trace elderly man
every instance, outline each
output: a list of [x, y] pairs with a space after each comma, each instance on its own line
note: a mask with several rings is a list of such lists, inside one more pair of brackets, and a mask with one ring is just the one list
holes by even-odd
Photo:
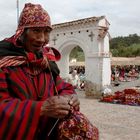
[[57, 119], [63, 118], [68, 115], [72, 106], [75, 110], [79, 110], [79, 102], [75, 92], [72, 85], [63, 81], [59, 75], [59, 70], [55, 62], [60, 59], [60, 53], [56, 49], [52, 48], [48, 48], [44, 47], [48, 44], [49, 40], [49, 36], [52, 29], [50, 18], [47, 12], [39, 4], [35, 4], [27, 3], [21, 13], [17, 30], [15, 34], [11, 37], [4, 40], [0, 42], [0, 140], [42, 140], [57, 139], [53, 136], [53, 132], [48, 138], [48, 134], [54, 125]]

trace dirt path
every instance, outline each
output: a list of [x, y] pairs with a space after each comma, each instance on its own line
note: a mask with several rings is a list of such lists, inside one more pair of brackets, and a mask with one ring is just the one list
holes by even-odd
[[84, 92], [82, 91], [77, 91], [81, 104], [81, 112], [83, 112], [89, 119], [94, 125], [98, 127], [100, 134], [100, 140], [140, 140], [140, 106], [138, 107], [139, 106], [120, 105], [116, 104], [102, 103], [97, 100], [93, 99], [86, 98]]

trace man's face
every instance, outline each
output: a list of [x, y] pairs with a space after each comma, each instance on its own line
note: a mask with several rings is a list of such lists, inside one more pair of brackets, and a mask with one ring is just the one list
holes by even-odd
[[34, 27], [26, 29], [26, 31], [23, 39], [24, 41], [24, 46], [26, 51], [31, 52], [37, 52], [42, 51], [43, 46], [46, 44], [48, 44], [49, 40], [50, 31], [51, 31], [49, 28], [45, 27]]

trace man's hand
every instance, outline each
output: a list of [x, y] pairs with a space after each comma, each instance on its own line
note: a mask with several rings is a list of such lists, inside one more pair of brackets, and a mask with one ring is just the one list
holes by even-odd
[[77, 95], [75, 94], [67, 94], [62, 96], [66, 97], [68, 100], [68, 104], [72, 107], [73, 107], [74, 110], [79, 111], [80, 107], [80, 102]]
[[[63, 96], [51, 96], [53, 97], [49, 97], [43, 104], [41, 108], [41, 115], [45, 115], [49, 117], [58, 118], [63, 118], [68, 115], [71, 107], [69, 103], [69, 102], [68, 98], [67, 98]], [[74, 100], [73, 104], [75, 104], [76, 101], [74, 99], [73, 102]]]

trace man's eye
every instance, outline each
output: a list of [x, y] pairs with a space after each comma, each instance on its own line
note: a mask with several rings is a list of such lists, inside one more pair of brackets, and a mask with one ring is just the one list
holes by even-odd
[[33, 29], [33, 32], [40, 32], [40, 30], [38, 29]]

